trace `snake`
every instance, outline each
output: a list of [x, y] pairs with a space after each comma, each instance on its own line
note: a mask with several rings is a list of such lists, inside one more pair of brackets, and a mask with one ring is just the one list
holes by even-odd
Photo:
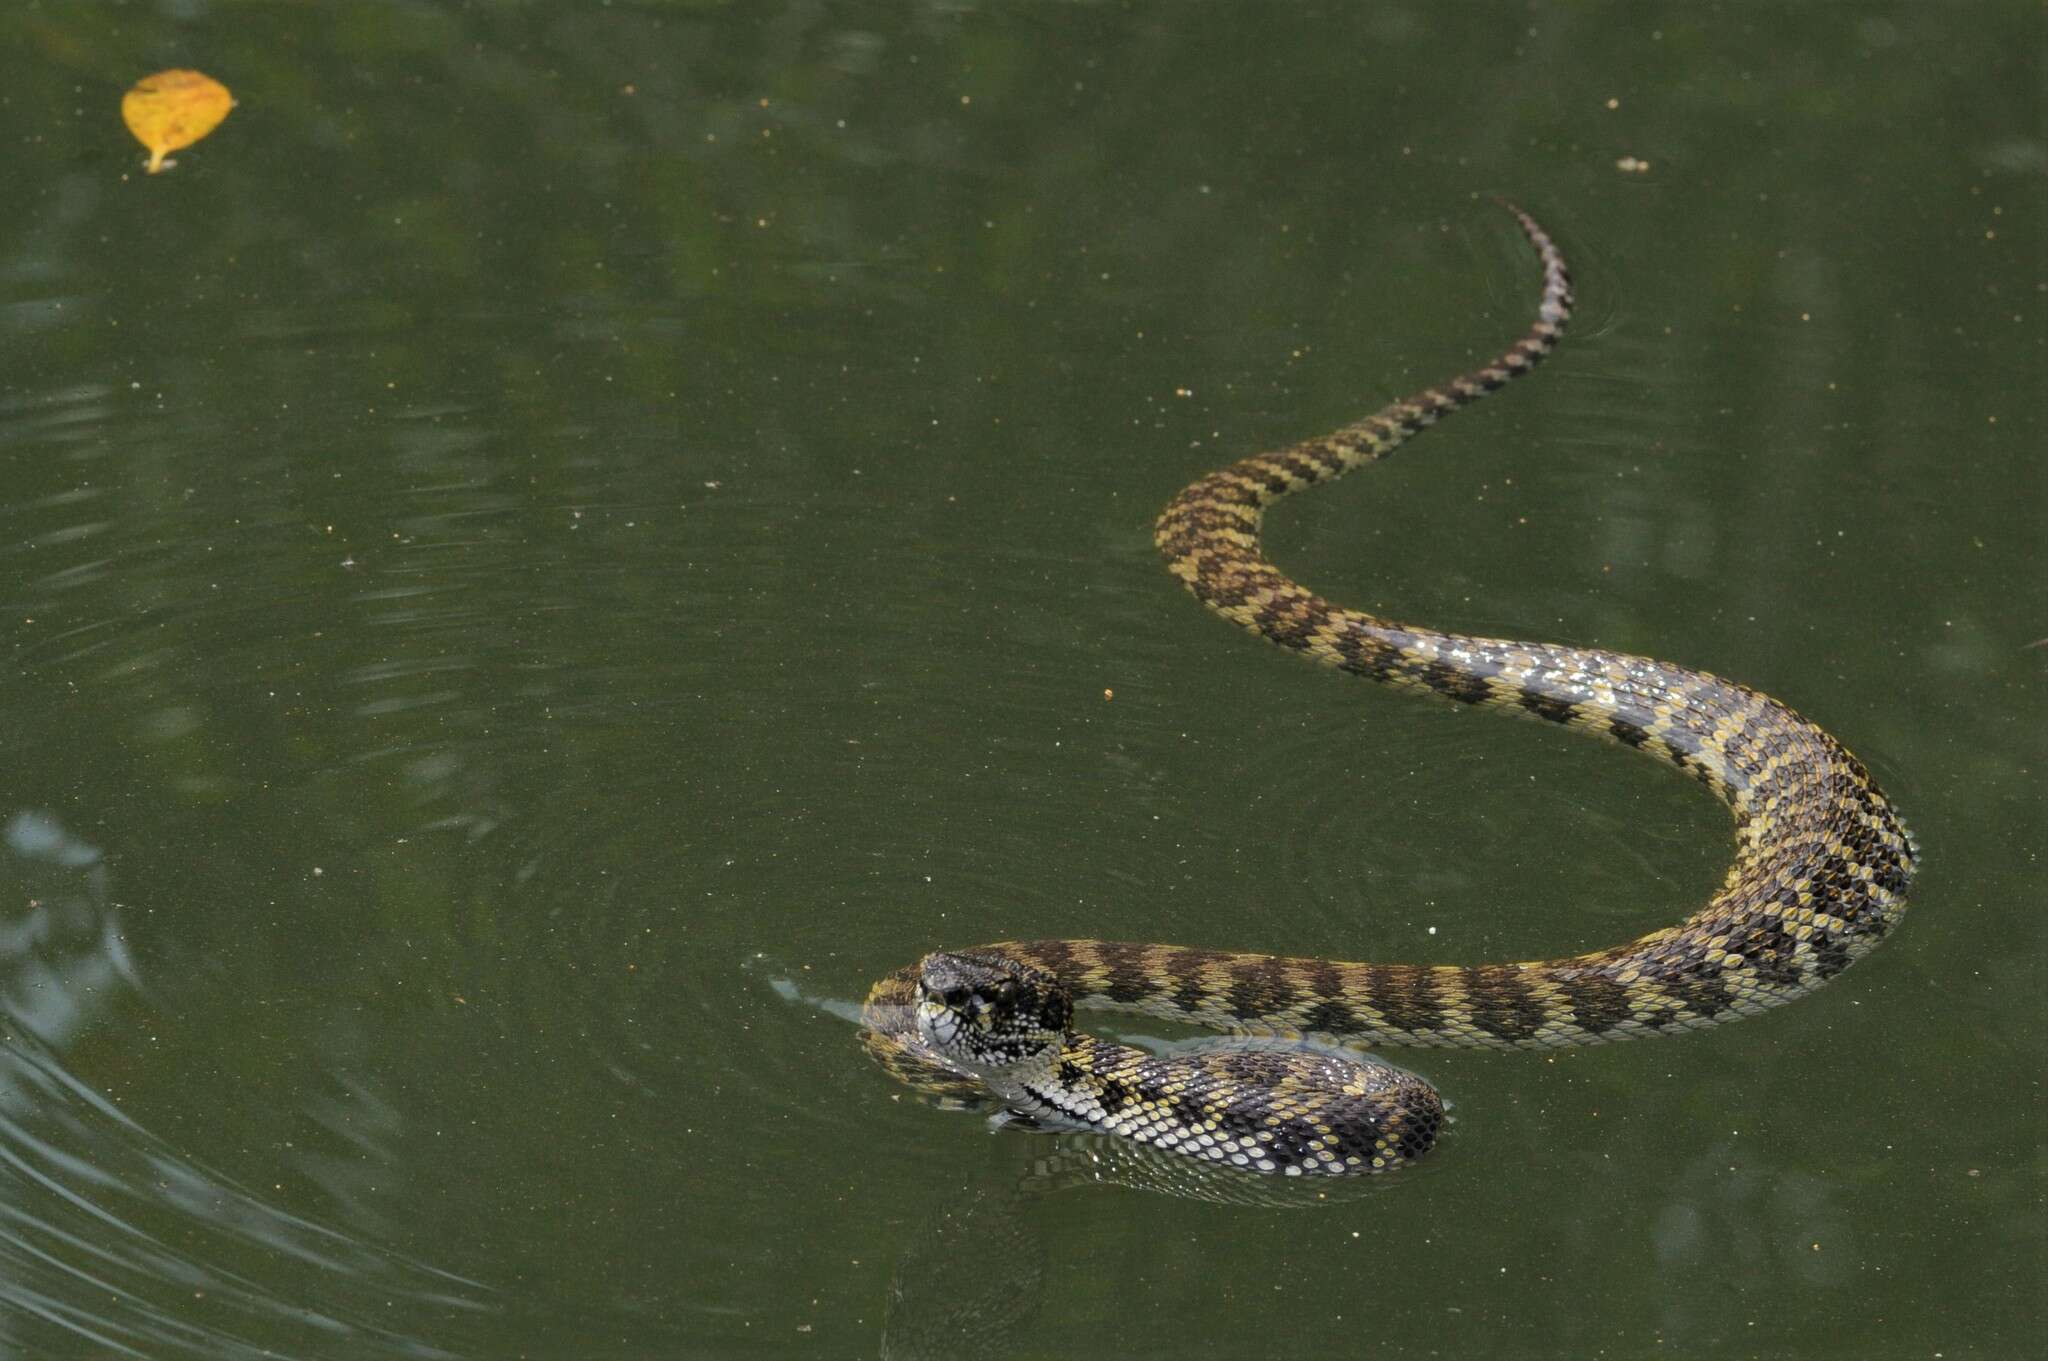
[[[1601, 649], [1464, 635], [1390, 620], [1332, 603], [1287, 576], [1261, 548], [1262, 515], [1276, 501], [1381, 459], [1440, 420], [1530, 372], [1557, 347], [1574, 308], [1573, 278], [1554, 238], [1520, 207], [1503, 202], [1533, 249], [1543, 275], [1539, 303], [1527, 330], [1488, 362], [1331, 432], [1209, 472], [1176, 495], [1158, 518], [1154, 537], [1169, 570], [1208, 609], [1282, 649], [1367, 680], [1565, 726], [1649, 755], [1704, 785], [1733, 815], [1735, 854], [1719, 889], [1682, 922], [1573, 957], [1472, 965], [1382, 964], [1096, 939], [1030, 939], [933, 952], [873, 984], [863, 1011], [867, 1049], [897, 1076], [933, 1091], [974, 1092], [1033, 1125], [1097, 1131], [1249, 1173], [1349, 1177], [1406, 1167], [1435, 1145], [1445, 1121], [1442, 1097], [1428, 1081], [1376, 1057], [1381, 1047], [1553, 1050], [1704, 1029], [1754, 1015], [1812, 993], [1877, 946], [1901, 920], [1920, 849], [1865, 767], [1828, 732], [1757, 689], [1667, 661]], [[1120, 1010], [1250, 1037], [1206, 1052], [1158, 1054], [1075, 1030], [1076, 1007]]]

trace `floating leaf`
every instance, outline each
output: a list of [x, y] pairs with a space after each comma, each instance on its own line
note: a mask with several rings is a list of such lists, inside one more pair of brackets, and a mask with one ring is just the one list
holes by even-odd
[[228, 89], [217, 81], [197, 71], [173, 69], [142, 78], [123, 98], [122, 115], [130, 131], [151, 152], [147, 169], [152, 175], [164, 168], [166, 154], [198, 142], [221, 123], [235, 103]]

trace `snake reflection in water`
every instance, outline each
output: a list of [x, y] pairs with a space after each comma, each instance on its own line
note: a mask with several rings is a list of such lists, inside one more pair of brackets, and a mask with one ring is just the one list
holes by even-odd
[[1327, 602], [1266, 561], [1258, 534], [1266, 506], [1380, 458], [1443, 417], [1531, 371], [1559, 342], [1574, 302], [1563, 254], [1536, 220], [1509, 206], [1540, 260], [1544, 282], [1535, 320], [1497, 359], [1331, 433], [1212, 472], [1178, 494], [1157, 521], [1156, 539], [1172, 573], [1208, 608], [1282, 648], [1372, 680], [1567, 725], [1642, 751], [1694, 777], [1734, 813], [1736, 856], [1718, 893], [1686, 920], [1620, 945], [1569, 958], [1465, 967], [1362, 963], [1085, 939], [1015, 941], [933, 954], [875, 984], [864, 1011], [868, 1049], [896, 1075], [930, 1091], [982, 1091], [1042, 1125], [1095, 1129], [1227, 1166], [1299, 1176], [1363, 1174], [1402, 1166], [1430, 1148], [1442, 1122], [1441, 1099], [1426, 1081], [1365, 1054], [1261, 1044], [1166, 1058], [1073, 1031], [1074, 1006], [1114, 1008], [1248, 1035], [1329, 1036], [1349, 1046], [1551, 1049], [1699, 1029], [1746, 1017], [1814, 991], [1878, 944], [1902, 916], [1917, 852], [1912, 838], [1866, 771], [1834, 738], [1781, 703], [1742, 685], [1663, 661], [1601, 650], [1457, 635], [1379, 618]]

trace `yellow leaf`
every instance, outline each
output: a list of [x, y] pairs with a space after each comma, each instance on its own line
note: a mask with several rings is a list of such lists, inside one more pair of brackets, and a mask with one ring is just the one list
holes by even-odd
[[197, 71], [173, 69], [142, 78], [123, 98], [122, 115], [130, 131], [151, 152], [147, 170], [153, 175], [164, 167], [166, 154], [198, 142], [221, 123], [235, 103], [227, 87]]

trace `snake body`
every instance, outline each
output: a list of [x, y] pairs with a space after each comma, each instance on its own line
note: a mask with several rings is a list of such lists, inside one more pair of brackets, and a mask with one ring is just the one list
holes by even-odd
[[1537, 221], [1509, 206], [1542, 263], [1538, 313], [1526, 332], [1492, 361], [1330, 433], [1211, 472], [1176, 495], [1157, 522], [1156, 539], [1170, 570], [1209, 609], [1280, 647], [1368, 679], [1567, 725], [1642, 751], [1694, 777], [1733, 812], [1736, 855], [1718, 892], [1687, 919], [1629, 942], [1568, 958], [1459, 967], [1361, 963], [1092, 939], [1013, 941], [931, 956], [876, 983], [866, 1009], [870, 1051], [925, 1086], [976, 1082], [1020, 1114], [1107, 1131], [1223, 1164], [1291, 1174], [1353, 1174], [1401, 1166], [1431, 1146], [1441, 1120], [1441, 1102], [1427, 1082], [1366, 1056], [1259, 1047], [1167, 1059], [1077, 1033], [1069, 1025], [1072, 1005], [1110, 1007], [1239, 1033], [1332, 1036], [1357, 1046], [1551, 1049], [1712, 1027], [1774, 1007], [1816, 990], [1877, 945], [1901, 918], [1917, 854], [1911, 835], [1863, 766], [1833, 737], [1780, 702], [1740, 684], [1660, 660], [1595, 649], [1454, 635], [1337, 606], [1290, 579], [1263, 556], [1259, 531], [1266, 506], [1385, 456], [1421, 430], [1534, 368], [1559, 342], [1574, 302], [1564, 256]]

